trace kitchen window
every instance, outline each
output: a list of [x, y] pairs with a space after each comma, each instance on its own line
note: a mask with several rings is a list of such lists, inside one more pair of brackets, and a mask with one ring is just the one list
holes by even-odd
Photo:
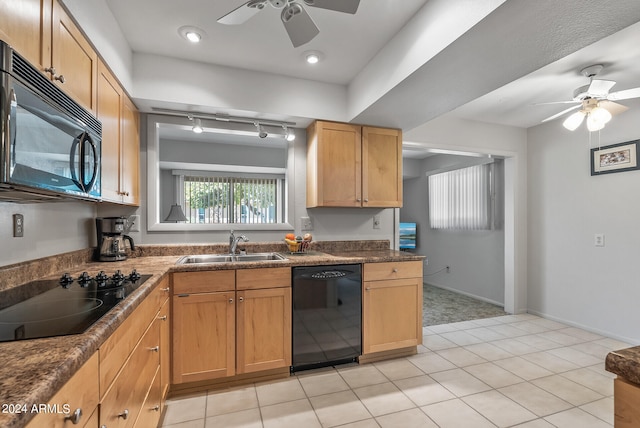
[[284, 208], [284, 176], [272, 175], [249, 175], [224, 173], [184, 171], [173, 171], [178, 183], [178, 194], [188, 223], [195, 224], [245, 224], [282, 223]]
[[429, 202], [429, 214], [430, 228], [435, 229], [487, 230], [493, 228], [493, 220], [495, 193], [494, 164], [483, 164], [428, 176]]

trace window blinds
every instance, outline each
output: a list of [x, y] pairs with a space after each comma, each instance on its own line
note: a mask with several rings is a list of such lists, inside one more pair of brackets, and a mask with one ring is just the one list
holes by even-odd
[[429, 202], [429, 216], [431, 229], [448, 229], [479, 230], [491, 228], [492, 186], [492, 164], [484, 164], [428, 176]]

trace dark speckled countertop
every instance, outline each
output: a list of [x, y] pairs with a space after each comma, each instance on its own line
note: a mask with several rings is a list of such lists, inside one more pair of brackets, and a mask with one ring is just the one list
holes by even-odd
[[637, 346], [611, 352], [606, 356], [605, 366], [606, 370], [615, 374], [627, 381], [634, 383], [640, 386], [640, 346]]
[[[91, 273], [100, 271], [111, 272], [117, 269], [127, 272], [135, 268], [142, 274], [153, 274], [150, 279], [82, 334], [49, 338], [0, 343], [0, 404], [25, 404], [30, 408], [32, 404], [47, 403], [53, 396], [98, 349], [102, 344], [150, 293], [163, 277], [171, 272], [184, 271], [250, 268], [285, 266], [343, 264], [354, 263], [423, 260], [424, 256], [389, 250], [389, 241], [345, 241], [318, 243], [308, 255], [288, 255], [280, 243], [248, 246], [247, 251], [252, 252], [269, 251], [281, 252], [289, 259], [282, 261], [273, 261], [191, 265], [176, 265], [176, 261], [183, 255], [193, 254], [224, 253], [223, 246], [196, 246], [184, 245], [162, 246], [140, 246], [135, 257], [116, 263], [89, 262], [86, 257], [90, 252], [85, 250], [80, 254], [63, 255], [69, 260], [66, 265], [58, 260], [42, 259], [41, 264], [34, 262], [9, 266], [0, 269], [1, 291], [11, 285], [7, 278], [16, 278], [16, 272], [20, 272], [20, 279], [26, 282], [34, 279], [59, 278], [62, 273], [67, 272], [76, 277], [85, 270]], [[7, 428], [23, 427], [34, 415], [0, 412], [0, 426]], [[24, 268], [37, 272], [46, 273], [38, 277], [27, 277]], [[20, 295], [20, 285], [16, 285], [11, 291]]]

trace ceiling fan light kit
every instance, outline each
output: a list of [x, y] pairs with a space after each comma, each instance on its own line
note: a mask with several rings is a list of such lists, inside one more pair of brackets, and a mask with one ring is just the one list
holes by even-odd
[[600, 64], [595, 64], [582, 69], [580, 73], [590, 79], [590, 83], [574, 90], [572, 100], [547, 103], [544, 104], [555, 104], [580, 103], [574, 106], [546, 118], [542, 122], [553, 120], [573, 110], [580, 108], [580, 110], [572, 114], [563, 121], [563, 126], [570, 131], [576, 130], [586, 118], [587, 128], [590, 132], [599, 131], [611, 120], [612, 116], [626, 111], [629, 107], [613, 102], [613, 100], [623, 100], [640, 97], [640, 87], [609, 93], [616, 82], [611, 80], [595, 79], [596, 75], [602, 71], [604, 67]]
[[319, 34], [319, 30], [309, 14], [307, 12], [303, 5], [335, 11], [344, 13], [355, 14], [358, 8], [360, 0], [302, 0], [302, 2], [294, 0], [250, 0], [217, 20], [218, 23], [229, 25], [238, 25], [244, 23], [265, 7], [268, 4], [277, 9], [281, 9], [281, 20], [290, 39], [294, 47], [298, 47], [309, 42]]

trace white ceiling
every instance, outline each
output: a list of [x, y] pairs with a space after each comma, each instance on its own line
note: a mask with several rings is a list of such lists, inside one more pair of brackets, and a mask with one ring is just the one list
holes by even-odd
[[[408, 131], [442, 114], [452, 114], [468, 119], [527, 128], [539, 124], [542, 119], [562, 110], [566, 105], [533, 105], [538, 103], [571, 99], [574, 88], [589, 83], [579, 72], [583, 67], [597, 63], [606, 65], [599, 78], [618, 81], [613, 91], [640, 86], [640, 2], [629, 0], [606, 2], [599, 0], [572, 0], [552, 1], [508, 0], [503, 3], [493, 0], [496, 9], [378, 99], [353, 117], [354, 122], [398, 127]], [[279, 11], [268, 6], [244, 24], [236, 26], [219, 25], [215, 20], [242, 4], [245, 0], [214, 1], [210, 0], [105, 0], [134, 53], [146, 53], [349, 86], [367, 66], [374, 64], [386, 47], [423, 7], [428, 7], [434, 0], [362, 0], [358, 12], [353, 15], [306, 7], [321, 33], [308, 44], [294, 49], [280, 21]], [[207, 35], [199, 45], [190, 45], [178, 35], [178, 27], [190, 25], [204, 29]], [[302, 53], [309, 49], [323, 52], [323, 61], [314, 67], [304, 63]], [[464, 8], [459, 8], [458, 13], [465, 14]]]

